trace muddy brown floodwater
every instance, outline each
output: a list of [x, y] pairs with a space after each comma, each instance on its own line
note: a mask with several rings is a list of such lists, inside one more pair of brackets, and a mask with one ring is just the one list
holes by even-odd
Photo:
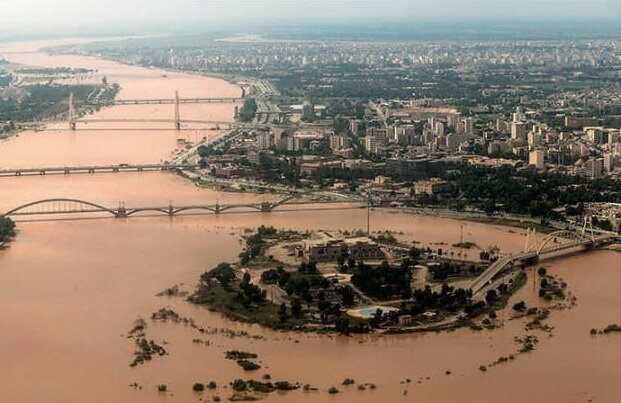
[[[341, 337], [275, 332], [252, 325], [237, 324], [178, 298], [155, 297], [156, 293], [178, 282], [192, 288], [201, 272], [224, 260], [234, 260], [240, 251], [239, 236], [243, 228], [264, 224], [296, 229], [356, 229], [365, 227], [366, 210], [334, 210], [286, 212], [267, 214], [250, 213], [121, 219], [64, 220], [20, 222], [18, 238], [0, 253], [0, 402], [111, 402], [197, 401], [213, 395], [192, 393], [192, 383], [215, 380], [224, 399], [231, 393], [221, 386], [236, 378], [250, 378], [235, 362], [222, 359], [224, 350], [237, 349], [258, 353], [264, 367], [253, 378], [269, 373], [273, 378], [308, 383], [319, 388], [317, 392], [297, 391], [267, 396], [268, 401], [299, 402], [337, 401], [344, 402], [486, 402], [618, 402], [621, 395], [619, 369], [621, 340], [617, 335], [590, 337], [589, 329], [621, 321], [621, 265], [618, 252], [600, 251], [545, 263], [551, 273], [564, 277], [579, 303], [572, 309], [553, 313], [548, 323], [554, 327], [553, 336], [533, 330], [541, 341], [536, 350], [482, 373], [477, 367], [515, 352], [514, 337], [526, 335], [523, 320], [508, 321], [501, 329], [477, 332], [466, 329], [437, 334]], [[181, 135], [193, 139], [214, 134], [206, 131], [138, 130], [80, 130], [73, 132], [57, 127], [40, 132], [25, 132], [0, 143], [0, 167], [152, 162], [169, 159]], [[125, 201], [125, 205], [238, 201], [261, 201], [275, 196], [224, 193], [198, 188], [181, 178], [164, 172], [8, 178], [0, 179], [0, 212], [40, 198], [73, 197], [109, 205]], [[49, 56], [36, 50], [47, 43], [3, 44], [0, 53], [13, 62], [37, 66], [94, 68], [122, 87], [120, 98], [172, 97], [176, 89], [183, 96], [239, 96], [240, 88], [216, 79], [122, 65], [113, 62], [78, 56]], [[468, 239], [483, 247], [498, 245], [505, 253], [523, 248], [523, 232], [503, 227], [386, 211], [371, 212], [372, 229], [402, 232], [401, 238], [427, 243], [459, 241], [461, 225]], [[188, 326], [170, 323], [149, 323], [149, 338], [164, 341], [170, 354], [131, 369], [129, 365], [135, 346], [125, 336], [136, 317], [146, 317], [165, 305], [207, 327], [249, 331], [266, 339], [230, 338], [222, 334], [200, 336], [211, 341], [210, 346], [191, 342], [198, 335]], [[171, 117], [172, 106], [117, 107], [99, 111], [96, 117]], [[184, 117], [232, 120], [233, 104], [181, 106]], [[376, 384], [378, 389], [362, 391], [339, 384], [347, 377]], [[531, 280], [513, 299], [539, 304]], [[168, 385], [169, 392], [161, 395], [155, 388], [160, 382]], [[342, 393], [330, 396], [326, 389], [335, 384]], [[498, 313], [508, 319], [509, 309]], [[143, 389], [128, 386], [136, 381]]]

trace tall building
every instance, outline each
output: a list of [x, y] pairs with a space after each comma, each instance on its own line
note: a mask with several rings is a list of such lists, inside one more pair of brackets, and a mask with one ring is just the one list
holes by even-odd
[[473, 136], [474, 134], [474, 125], [473, 118], [471, 117], [469, 117], [464, 120], [464, 131], [467, 136]]
[[513, 123], [521, 122], [523, 119], [523, 115], [521, 107], [517, 107], [515, 113], [513, 113], [512, 120]]
[[352, 119], [349, 123], [349, 129], [352, 134], [357, 135], [359, 131], [360, 127], [360, 122], [357, 120]]
[[533, 166], [537, 169], [545, 169], [544, 156], [545, 154], [543, 150], [539, 149], [536, 149], [529, 152], [529, 165]]
[[614, 164], [615, 160], [613, 155], [611, 154], [613, 153], [605, 153], [603, 159], [603, 168], [604, 172], [609, 173], [613, 171], [614, 169]]
[[603, 159], [601, 158], [591, 158], [587, 161], [586, 165], [587, 171], [587, 175], [591, 178], [597, 178], [602, 176], [603, 172]]
[[436, 121], [435, 123], [434, 132], [439, 136], [444, 136], [445, 132], [445, 127], [444, 123], [440, 121]]
[[447, 116], [447, 126], [450, 128], [456, 128], [460, 120], [460, 114], [456, 113], [452, 113], [448, 115]]
[[524, 140], [526, 137], [526, 128], [524, 123], [520, 122], [512, 122], [511, 127], [511, 138], [515, 140]]
[[529, 131], [527, 135], [528, 145], [531, 147], [536, 147], [541, 145], [542, 143], [542, 134], [538, 133], [530, 132]]
[[592, 127], [588, 128], [585, 128], [586, 133], [588, 141], [589, 141], [595, 144], [601, 144], [603, 141], [603, 129], [598, 127]]
[[372, 153], [376, 153], [379, 145], [378, 137], [377, 139], [375, 136], [371, 136], [367, 135], [364, 139], [365, 150], [368, 152]]
[[331, 151], [332, 150], [336, 150], [346, 148], [350, 147], [349, 146], [349, 142], [346, 136], [345, 135], [337, 134], [333, 134], [329, 136], [329, 142]]

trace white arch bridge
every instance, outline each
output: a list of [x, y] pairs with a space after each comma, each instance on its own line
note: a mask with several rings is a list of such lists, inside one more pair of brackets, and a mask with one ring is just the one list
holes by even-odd
[[[357, 197], [326, 195], [306, 193], [298, 193], [273, 202], [269, 201], [250, 203], [224, 203], [176, 205], [171, 202], [167, 205], [162, 205], [126, 207], [123, 202], [117, 207], [112, 207], [89, 201], [73, 198], [55, 198], [38, 200], [18, 206], [0, 214], [0, 216], [11, 217], [61, 215], [109, 215], [116, 218], [124, 218], [147, 212], [173, 216], [183, 213], [194, 212], [203, 212], [217, 214], [236, 211], [241, 212], [254, 212], [269, 213], [279, 209], [283, 211], [292, 211], [314, 205], [325, 205], [329, 207], [342, 208], [346, 207], [355, 208], [367, 207], [367, 200]], [[311, 195], [313, 199], [303, 199]]]
[[494, 278], [500, 273], [517, 265], [528, 264], [535, 263], [541, 259], [558, 256], [564, 254], [587, 250], [597, 249], [619, 241], [619, 235], [615, 233], [587, 231], [586, 227], [579, 231], [571, 230], [559, 230], [546, 235], [538, 241], [532, 242], [531, 236], [535, 235], [534, 231], [528, 233], [526, 246], [524, 251], [520, 253], [500, 258], [490, 265], [481, 275], [471, 282], [469, 286], [475, 296], [481, 296], [483, 291], [486, 291]]

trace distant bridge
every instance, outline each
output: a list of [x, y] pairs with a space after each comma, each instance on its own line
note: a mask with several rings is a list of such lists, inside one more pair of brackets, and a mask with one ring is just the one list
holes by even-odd
[[[596, 249], [617, 242], [619, 238], [618, 234], [606, 233], [596, 234], [592, 231], [589, 236], [586, 230], [580, 232], [571, 230], [558, 230], [547, 235], [537, 243], [529, 246], [527, 240], [527, 246], [524, 252], [500, 258], [491, 264], [481, 275], [471, 282], [469, 286], [474, 296], [479, 296], [483, 292], [496, 276], [505, 270], [518, 265], [535, 263], [541, 259], [552, 256], [558, 256], [559, 254], [575, 252], [578, 247], [584, 250], [589, 250]], [[529, 230], [529, 238], [531, 234]]]
[[[212, 126], [218, 129], [226, 130], [237, 129], [252, 129], [269, 127], [269, 124], [262, 124], [242, 122], [223, 121], [213, 120], [187, 119], [177, 119], [133, 118], [105, 118], [99, 119], [81, 118], [75, 120], [72, 124], [72, 130], [79, 130], [78, 125], [85, 125], [104, 123], [161, 123], [174, 125], [175, 130], [183, 130], [183, 125], [190, 124], [195, 124], [199, 125]], [[119, 126], [112, 126], [110, 130], [118, 130]]]
[[348, 204], [355, 208], [363, 208], [368, 201], [357, 198], [353, 198], [342, 200], [327, 199], [307, 200], [298, 200], [308, 194], [296, 194], [275, 202], [239, 203], [228, 203], [176, 205], [171, 202], [169, 205], [157, 206], [147, 206], [125, 207], [124, 203], [115, 208], [89, 201], [72, 198], [57, 198], [36, 200], [16, 207], [0, 215], [6, 217], [35, 216], [55, 215], [88, 214], [105, 213], [117, 218], [123, 218], [132, 216], [142, 212], [152, 212], [172, 216], [188, 211], [207, 212], [218, 214], [228, 211], [255, 212], [269, 213], [285, 206], [298, 206], [341, 204]]
[[234, 97], [213, 97], [209, 98], [203, 97], [201, 98], [179, 98], [178, 100], [174, 98], [170, 99], [163, 98], [157, 99], [125, 99], [103, 100], [88, 101], [84, 102], [85, 105], [104, 106], [135, 105], [147, 105], [170, 104], [193, 104], [234, 103], [244, 102], [244, 98]]
[[90, 173], [105, 173], [153, 171], [173, 171], [187, 169], [194, 169], [199, 168], [199, 165], [193, 164], [119, 164], [117, 165], [93, 165], [56, 167], [24, 168], [0, 169], [0, 177], [25, 176], [55, 174]]
[[[80, 119], [78, 115], [78, 111], [73, 93], [70, 93], [68, 115], [68, 122], [70, 130], [76, 130], [78, 123], [99, 122], [151, 122], [172, 123], [175, 130], [181, 130], [183, 123], [219, 124], [226, 125], [230, 128], [237, 127], [242, 127], [230, 122], [223, 122], [196, 120], [181, 120], [180, 105], [190, 103], [198, 104], [199, 103], [231, 103], [243, 101], [243, 98], [180, 98], [178, 92], [175, 90], [175, 97], [171, 99], [133, 99], [102, 101], [90, 101], [90, 104], [103, 106], [122, 105], [155, 104], [170, 104], [174, 105], [174, 117], [172, 120], [164, 119]], [[237, 117], [238, 110], [237, 105], [235, 109]]]

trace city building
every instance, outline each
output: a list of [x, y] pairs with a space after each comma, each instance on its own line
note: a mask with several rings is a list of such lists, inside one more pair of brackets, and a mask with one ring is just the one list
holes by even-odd
[[262, 131], [258, 133], [257, 138], [257, 148], [261, 150], [266, 150], [273, 146], [274, 144], [274, 137], [272, 133], [270, 132], [266, 132]]
[[304, 256], [309, 261], [321, 262], [324, 261], [335, 261], [341, 258], [346, 259], [350, 258], [357, 260], [377, 260], [384, 259], [385, 255], [377, 243], [366, 237], [357, 237], [359, 238], [336, 239], [325, 241], [306, 241], [304, 247]]
[[526, 137], [526, 127], [524, 123], [520, 122], [512, 122], [511, 127], [511, 138], [515, 140], [524, 140]]
[[415, 194], [425, 194], [432, 195], [444, 193], [450, 191], [451, 187], [450, 182], [437, 178], [430, 178], [429, 180], [419, 181], [414, 184]]
[[535, 149], [529, 152], [529, 164], [530, 166], [534, 166], [535, 168], [540, 170], [545, 168], [544, 158], [545, 154], [544, 150], [540, 149]]
[[601, 158], [590, 158], [586, 163], [586, 169], [587, 169], [586, 173], [588, 177], [593, 178], [597, 178], [602, 176], [603, 172], [603, 164], [604, 160]]

